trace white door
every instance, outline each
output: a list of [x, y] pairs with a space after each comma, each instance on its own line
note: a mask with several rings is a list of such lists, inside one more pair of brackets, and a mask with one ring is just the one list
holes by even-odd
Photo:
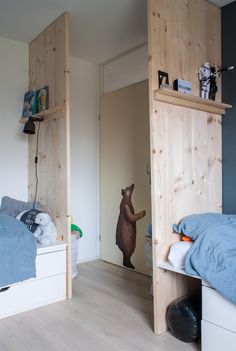
[[107, 94], [102, 95], [100, 102], [100, 151], [101, 213], [100, 224], [101, 222], [101, 258], [105, 261], [123, 266], [123, 255], [116, 243], [116, 227], [119, 214], [119, 207], [122, 199], [121, 190], [134, 183], [134, 189], [132, 197], [132, 201], [135, 213], [139, 212], [145, 209], [147, 215], [137, 222], [136, 247], [134, 252], [131, 257], [131, 261], [137, 272], [143, 273], [147, 274], [145, 250], [145, 235], [147, 230], [147, 226], [151, 221], [151, 195], [149, 170], [150, 166], [149, 125], [149, 116], [148, 81], [143, 82], [132, 85]]

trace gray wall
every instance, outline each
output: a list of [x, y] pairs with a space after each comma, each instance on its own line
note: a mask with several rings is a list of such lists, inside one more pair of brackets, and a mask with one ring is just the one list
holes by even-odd
[[222, 8], [222, 66], [235, 65], [235, 69], [233, 71], [225, 72], [223, 75], [223, 92], [222, 101], [233, 105], [232, 109], [227, 111], [227, 115], [223, 117], [223, 213], [232, 213], [236, 214], [236, 37], [236, 2], [234, 2]]

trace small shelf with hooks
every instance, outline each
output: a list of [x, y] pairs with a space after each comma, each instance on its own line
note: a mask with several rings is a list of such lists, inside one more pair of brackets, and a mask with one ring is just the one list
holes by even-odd
[[[37, 118], [42, 117], [44, 120], [44, 122], [47, 121], [63, 117], [64, 115], [65, 117], [65, 108], [63, 107], [56, 106], [54, 107], [36, 114], [31, 117]], [[30, 117], [24, 117], [26, 118], [21, 118], [20, 121], [22, 123], [26, 123]]]

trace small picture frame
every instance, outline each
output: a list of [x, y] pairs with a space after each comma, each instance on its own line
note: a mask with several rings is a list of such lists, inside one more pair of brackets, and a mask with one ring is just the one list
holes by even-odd
[[37, 113], [43, 112], [49, 108], [49, 91], [48, 86], [45, 86], [37, 91]]
[[169, 77], [167, 72], [162, 71], [158, 70], [158, 78], [159, 88], [161, 88], [163, 86], [168, 86], [169, 88]]
[[36, 92], [33, 88], [32, 90], [27, 91], [24, 96], [23, 108], [22, 113], [22, 118], [26, 118], [31, 117], [37, 113], [37, 101]]

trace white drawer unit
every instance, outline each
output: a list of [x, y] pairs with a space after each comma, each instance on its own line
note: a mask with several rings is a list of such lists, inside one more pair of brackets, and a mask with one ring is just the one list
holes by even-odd
[[236, 351], [236, 305], [233, 303], [227, 300], [213, 288], [206, 284], [202, 288], [202, 351], [220, 351], [224, 350], [231, 351]]
[[203, 320], [202, 323], [202, 339], [201, 343], [202, 347], [202, 351], [235, 351], [236, 349], [236, 334], [230, 331]]
[[47, 253], [37, 255], [36, 264], [36, 271], [37, 279], [39, 279], [50, 276], [59, 274], [67, 272], [66, 271], [66, 250], [63, 250], [59, 251]]
[[66, 299], [66, 282], [67, 278], [66, 273], [66, 248], [68, 246], [64, 243], [56, 243], [50, 246], [38, 247], [37, 251], [36, 266], [36, 278], [30, 279], [20, 283], [14, 284], [7, 290], [0, 292], [0, 318], [2, 318], [33, 309], [48, 304]]
[[[227, 300], [214, 289], [204, 286], [202, 288], [202, 319], [212, 323], [236, 333], [236, 304], [233, 303]], [[236, 344], [235, 349], [236, 351]]]
[[62, 300], [66, 298], [66, 273], [58, 275], [41, 279], [14, 285], [7, 290], [0, 293], [0, 318], [2, 318], [13, 315], [18, 313], [27, 311], [38, 307]]

